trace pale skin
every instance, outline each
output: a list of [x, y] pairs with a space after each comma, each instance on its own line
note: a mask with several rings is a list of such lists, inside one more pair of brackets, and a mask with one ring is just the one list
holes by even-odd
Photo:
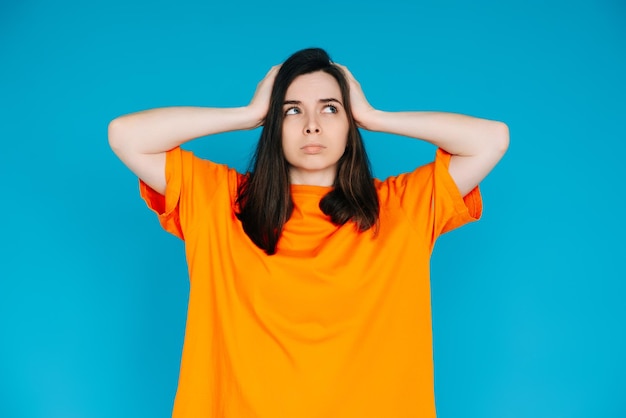
[[[270, 93], [279, 66], [274, 66], [259, 83], [252, 99], [247, 106], [235, 108], [176, 107], [152, 109], [115, 118], [109, 125], [109, 144], [124, 164], [155, 191], [164, 194], [166, 189], [165, 168], [165, 152], [195, 138], [230, 131], [252, 129], [262, 125], [269, 106]], [[345, 66], [339, 65], [349, 81], [352, 113], [359, 127], [368, 130], [401, 135], [426, 141], [452, 154], [449, 167], [450, 174], [462, 195], [466, 195], [481, 182], [503, 156], [509, 144], [508, 126], [501, 122], [444, 112], [388, 112], [376, 109], [369, 104], [358, 82]], [[324, 157], [310, 152], [302, 160], [297, 150], [309, 141], [308, 151], [316, 151], [315, 145], [325, 146], [342, 131], [340, 119], [345, 116], [338, 84], [313, 74], [298, 77], [290, 86], [285, 99], [296, 103], [301, 110], [286, 114], [283, 126], [283, 144], [288, 162], [292, 165], [290, 176], [293, 183], [326, 186], [331, 184], [335, 174], [335, 154], [329, 153]], [[293, 140], [296, 160], [291, 161], [286, 138]], [[337, 98], [339, 103], [332, 103], [339, 112], [332, 111], [322, 99]], [[313, 135], [320, 135], [318, 139], [312, 140]], [[289, 105], [285, 105], [285, 112], [289, 111]]]
[[285, 158], [289, 164], [290, 183], [323, 186], [331, 186], [334, 182], [337, 170], [337, 162], [345, 152], [349, 128], [349, 123], [347, 113], [343, 105], [340, 87], [335, 78], [323, 71], [298, 76], [287, 89], [283, 107], [284, 119], [282, 129], [282, 141]]

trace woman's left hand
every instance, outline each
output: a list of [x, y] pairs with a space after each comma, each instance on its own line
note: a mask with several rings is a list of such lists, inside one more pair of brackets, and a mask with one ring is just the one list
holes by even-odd
[[369, 130], [371, 130], [371, 122], [377, 111], [370, 105], [365, 96], [359, 83], [348, 69], [346, 66], [335, 63], [335, 65], [343, 71], [349, 84], [351, 108], [353, 116], [359, 127]]

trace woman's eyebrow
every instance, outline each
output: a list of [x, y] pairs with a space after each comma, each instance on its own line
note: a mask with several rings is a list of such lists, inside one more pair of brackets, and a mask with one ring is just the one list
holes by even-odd
[[[341, 101], [337, 99], [333, 98], [323, 98], [318, 101], [318, 102], [323, 103], [335, 102], [340, 104], [342, 105]], [[285, 100], [283, 105], [301, 105], [302, 103], [301, 101], [297, 100]]]
[[323, 99], [320, 99], [319, 102], [324, 103], [335, 102], [341, 104], [339, 105], [344, 105], [338, 99], [332, 98], [327, 98]]

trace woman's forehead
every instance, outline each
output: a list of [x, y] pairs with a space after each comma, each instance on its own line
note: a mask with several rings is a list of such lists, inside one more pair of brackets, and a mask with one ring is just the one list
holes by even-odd
[[287, 90], [285, 100], [301, 100], [309, 98], [316, 100], [320, 98], [331, 98], [341, 99], [341, 91], [337, 80], [331, 75], [322, 71], [318, 71], [313, 73], [305, 74], [296, 77]]

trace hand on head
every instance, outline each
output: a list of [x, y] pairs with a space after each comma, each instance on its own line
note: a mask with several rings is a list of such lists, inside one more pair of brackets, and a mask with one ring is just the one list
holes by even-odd
[[[351, 108], [353, 116], [359, 127], [368, 129], [368, 121], [375, 111], [366, 98], [360, 84], [346, 66], [336, 63], [332, 63], [343, 71], [349, 84]], [[258, 122], [255, 127], [262, 126], [268, 111], [272, 88], [277, 74], [283, 64], [279, 64], [272, 67], [265, 76], [258, 84], [255, 93], [248, 106], [253, 113], [255, 118]]]
[[276, 76], [281, 66], [280, 64], [272, 67], [265, 76], [258, 84], [255, 93], [248, 106], [249, 109], [254, 113], [255, 117], [258, 121], [257, 127], [263, 125], [266, 116], [269, 109], [269, 105], [273, 84]]
[[345, 75], [349, 85], [350, 93], [351, 110], [354, 118], [358, 126], [365, 129], [368, 129], [368, 121], [375, 110], [367, 100], [360, 84], [346, 66], [340, 64], [334, 63], [334, 65], [340, 68]]

